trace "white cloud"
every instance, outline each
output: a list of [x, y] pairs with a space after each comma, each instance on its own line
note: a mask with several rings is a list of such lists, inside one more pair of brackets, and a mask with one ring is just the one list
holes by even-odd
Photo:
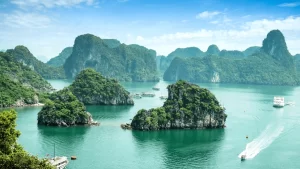
[[62, 7], [70, 7], [75, 6], [81, 4], [92, 5], [94, 2], [94, 0], [11, 0], [11, 3], [15, 4], [22, 8], [30, 7], [41, 8], [46, 7], [44, 8]]
[[137, 36], [136, 40], [139, 41], [143, 41], [145, 39], [141, 36]]
[[10, 27], [14, 27], [18, 28], [20, 27], [37, 28], [44, 28], [48, 27], [51, 21], [51, 19], [46, 16], [39, 14], [33, 13], [15, 12], [11, 13], [13, 14], [5, 14], [3, 20], [3, 24]]
[[300, 6], [300, 2], [294, 2], [292, 3], [284, 3], [277, 5], [280, 7], [295, 7]]
[[209, 22], [212, 24], [218, 24], [220, 22], [216, 20], [214, 21]]
[[205, 11], [201, 13], [200, 13], [197, 15], [196, 16], [197, 19], [202, 19], [213, 18], [213, 17], [218, 15], [221, 14], [219, 11], [215, 11], [209, 12], [210, 11]]
[[278, 29], [282, 31], [284, 35], [289, 49], [292, 54], [300, 53], [300, 48], [299, 50], [298, 44], [300, 44], [300, 17], [289, 17], [284, 19], [270, 20], [264, 19], [260, 20], [256, 20], [242, 24], [242, 26], [230, 29], [219, 29], [215, 30], [205, 29], [201, 29], [197, 31], [187, 32], [181, 32], [166, 34], [160, 36], [156, 36], [151, 38], [147, 38], [140, 44], [155, 49], [158, 53], [166, 55], [168, 54], [177, 48], [182, 47], [194, 46], [198, 47], [202, 50], [206, 51], [207, 47], [211, 44], [217, 44], [220, 49], [235, 50], [244, 50], [248, 47], [253, 46], [261, 46], [263, 40], [266, 36], [268, 32], [274, 29]]

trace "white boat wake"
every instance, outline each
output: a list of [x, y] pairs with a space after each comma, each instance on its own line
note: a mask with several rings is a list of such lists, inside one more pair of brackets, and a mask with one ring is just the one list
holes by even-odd
[[284, 126], [274, 126], [268, 125], [265, 130], [261, 133], [259, 137], [258, 137], [251, 142], [246, 145], [246, 149], [240, 153], [238, 157], [241, 158], [242, 155], [246, 154], [246, 159], [251, 159], [255, 157], [260, 151], [268, 147], [282, 132], [284, 128]]

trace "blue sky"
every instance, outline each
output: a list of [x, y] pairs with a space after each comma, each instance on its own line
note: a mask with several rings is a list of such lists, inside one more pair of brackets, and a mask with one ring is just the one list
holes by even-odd
[[205, 51], [210, 44], [217, 44], [220, 49], [235, 50], [243, 50], [250, 46], [261, 46], [262, 41], [270, 30], [275, 29], [280, 29], [285, 35], [289, 50], [293, 54], [300, 53], [300, 1], [274, 0], [263, 1], [237, 0], [0, 0], [0, 50], [3, 49], [13, 48], [17, 45], [26, 45], [32, 53], [42, 61], [46, 61], [53, 57], [58, 55], [62, 49], [69, 46], [73, 46], [74, 40], [78, 35], [89, 33], [96, 35], [102, 38], [112, 38], [117, 39], [126, 44], [139, 44], [155, 50], [160, 54], [166, 55], [179, 47], [195, 46]]

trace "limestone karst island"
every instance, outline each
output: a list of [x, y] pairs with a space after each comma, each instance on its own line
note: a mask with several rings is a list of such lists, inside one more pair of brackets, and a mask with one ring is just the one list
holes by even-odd
[[299, 155], [300, 103], [300, 3], [296, 1], [209, 0], [179, 1], [167, 0], [0, 0], [0, 169], [189, 169], [283, 169], [300, 169]]

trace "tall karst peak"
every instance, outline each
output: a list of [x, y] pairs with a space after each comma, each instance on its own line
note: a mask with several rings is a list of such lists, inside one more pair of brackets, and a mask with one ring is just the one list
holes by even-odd
[[217, 45], [213, 44], [209, 46], [206, 52], [206, 54], [218, 55], [220, 51]]
[[263, 40], [263, 44], [262, 48], [263, 52], [264, 52], [271, 56], [275, 59], [279, 61], [283, 64], [287, 66], [291, 66], [293, 60], [292, 57], [287, 48], [284, 35], [278, 30], [273, 30], [268, 33], [266, 38]]

